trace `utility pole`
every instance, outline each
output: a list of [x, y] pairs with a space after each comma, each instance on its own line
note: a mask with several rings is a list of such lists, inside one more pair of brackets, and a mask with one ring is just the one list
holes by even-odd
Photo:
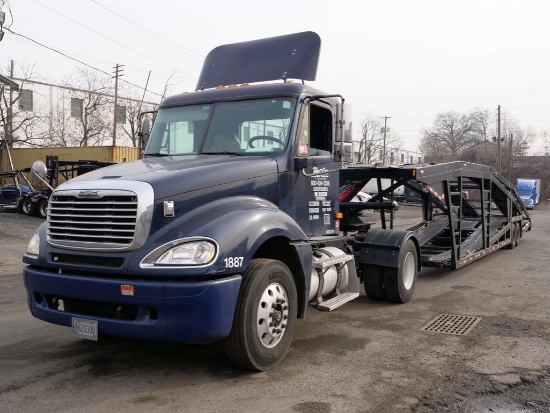
[[496, 158], [497, 164], [497, 168], [496, 168], [499, 173], [501, 173], [501, 108], [498, 104], [497, 113], [497, 160]]
[[4, 0], [0, 0], [0, 41], [2, 41], [4, 34], [2, 27], [5, 21], [5, 14], [2, 10], [4, 5]]
[[391, 118], [392, 117], [385, 116], [381, 118], [385, 119], [384, 120], [383, 137], [383, 163], [386, 163], [386, 133], [388, 129], [387, 128], [387, 119]]
[[508, 160], [508, 181], [511, 182], [512, 176], [512, 159], [513, 139], [513, 134], [510, 134], [509, 140], [508, 145], [509, 143]]
[[114, 76], [115, 80], [114, 99], [114, 113], [113, 136], [113, 144], [112, 142], [113, 149], [113, 153], [112, 155], [114, 159], [114, 149], [116, 145], [116, 138], [117, 124], [119, 112], [118, 107], [118, 78], [123, 75], [122, 73], [123, 69], [123, 65], [119, 65], [118, 62], [114, 68], [115, 69]]
[[[366, 123], [363, 127], [362, 139], [360, 143], [359, 160], [360, 163], [362, 161], [365, 165], [367, 162], [367, 146], [368, 130], [368, 126]], [[361, 148], [363, 148], [362, 152]]]
[[[7, 135], [5, 138], [6, 147], [11, 148], [13, 144], [13, 103], [14, 105], [13, 98], [13, 89], [14, 88], [10, 87], [9, 98], [9, 105], [7, 113], [8, 128], [7, 129]], [[14, 62], [15, 61], [11, 60], [10, 65], [10, 79], [13, 79], [14, 75]]]

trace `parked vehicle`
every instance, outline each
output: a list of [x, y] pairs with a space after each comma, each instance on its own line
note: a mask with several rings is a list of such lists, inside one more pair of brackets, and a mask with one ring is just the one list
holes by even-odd
[[528, 209], [534, 209], [538, 204], [540, 200], [541, 183], [541, 179], [534, 179], [518, 178], [516, 188], [522, 200]]
[[[370, 202], [373, 197], [373, 196], [367, 193], [360, 191], [353, 197], [351, 202], [356, 202], [363, 203]], [[399, 204], [396, 200], [391, 201], [391, 200], [385, 197], [383, 197], [381, 201], [392, 205], [393, 207], [392, 208], [388, 208], [388, 210], [398, 210], [399, 208]], [[369, 208], [364, 208], [367, 209]]]
[[[61, 161], [56, 157], [52, 157], [48, 156], [46, 160], [47, 165], [40, 161], [36, 161], [31, 168], [27, 168], [21, 172], [31, 173], [31, 176], [35, 182], [42, 182], [48, 189], [34, 190], [22, 194], [18, 204], [18, 209], [21, 214], [28, 215], [36, 215], [46, 219], [47, 214], [49, 197], [56, 186], [59, 186], [60, 176], [67, 180], [93, 170], [114, 164], [110, 162], [102, 162], [89, 160], [71, 161]], [[40, 172], [36, 170], [40, 168]]]
[[17, 198], [24, 194], [31, 192], [33, 190], [29, 186], [21, 184], [16, 185], [15, 183], [9, 183], [0, 187], [0, 195], [2, 199], [2, 203], [8, 204], [17, 202]]
[[[308, 307], [330, 312], [358, 297], [361, 282], [369, 298], [404, 304], [413, 298], [418, 271], [425, 267], [461, 268], [504, 247], [516, 248], [522, 235], [531, 228], [531, 219], [512, 186], [487, 166], [458, 162], [435, 165], [410, 165], [386, 167], [355, 166], [347, 161], [351, 146], [350, 113], [341, 95], [324, 93], [304, 83], [315, 78], [320, 47], [318, 34], [307, 32], [216, 47], [206, 58], [195, 92], [169, 97], [162, 101], [151, 131], [144, 127], [142, 134], [148, 140], [142, 160], [100, 168], [56, 187], [50, 197], [47, 221], [38, 228], [24, 255], [24, 279], [30, 311], [35, 318], [70, 327], [77, 337], [96, 341], [102, 334], [197, 343], [221, 340], [230, 359], [237, 365], [253, 370], [268, 370], [282, 361], [291, 344], [298, 318], [305, 318]], [[393, 214], [380, 213], [379, 227], [361, 220], [358, 212], [366, 207], [383, 211], [390, 208], [394, 185], [412, 188], [422, 200], [422, 220], [405, 230], [393, 230]], [[350, 202], [372, 179], [387, 179], [394, 183], [365, 202]], [[236, 136], [240, 147], [216, 150], [210, 149], [219, 135]], [[480, 193], [478, 201], [460, 195], [463, 190]]]
[[[369, 194], [378, 194], [381, 190], [385, 190], [392, 186], [395, 182], [394, 183], [391, 179], [384, 178], [380, 179], [372, 179], [362, 188], [361, 192]], [[403, 185], [395, 187], [395, 184], [392, 192], [395, 199], [402, 199], [404, 195], [405, 188]]]

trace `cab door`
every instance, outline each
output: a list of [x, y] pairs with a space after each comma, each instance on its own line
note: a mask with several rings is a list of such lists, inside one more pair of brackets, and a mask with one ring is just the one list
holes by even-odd
[[335, 109], [329, 105], [321, 102], [317, 101], [304, 105], [301, 112], [294, 157], [294, 171], [293, 200], [294, 216], [297, 222], [308, 236], [315, 236], [330, 235], [338, 233], [338, 221], [334, 218], [338, 208], [339, 180], [339, 159], [334, 153], [334, 138], [336, 131], [335, 126], [336, 122]]

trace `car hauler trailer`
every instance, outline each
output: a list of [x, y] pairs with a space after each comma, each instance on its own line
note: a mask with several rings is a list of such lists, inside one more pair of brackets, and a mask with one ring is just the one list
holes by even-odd
[[[161, 104], [151, 131], [142, 130], [148, 141], [142, 160], [95, 170], [57, 187], [50, 197], [47, 221], [38, 228], [24, 255], [24, 278], [31, 313], [39, 319], [71, 327], [75, 336], [95, 340], [102, 334], [187, 342], [223, 341], [228, 357], [239, 366], [264, 371], [280, 363], [290, 346], [298, 318], [305, 318], [308, 307], [329, 312], [358, 297], [361, 280], [369, 297], [402, 303], [411, 300], [421, 265], [457, 268], [505, 246], [515, 246], [523, 232], [530, 229], [530, 218], [511, 185], [489, 168], [463, 163], [382, 168], [354, 167], [351, 162], [351, 125], [342, 95], [324, 93], [303, 83], [315, 79], [321, 40], [315, 33], [307, 32], [217, 47], [207, 56], [195, 92], [166, 98]], [[417, 191], [423, 199], [423, 221], [405, 231], [393, 229], [392, 191], [403, 184]], [[365, 204], [349, 201], [371, 179], [388, 179], [396, 181]], [[367, 208], [380, 210], [380, 228], [361, 220], [357, 211]], [[457, 197], [464, 189], [479, 190], [479, 201]]]
[[36, 215], [46, 219], [49, 198], [54, 188], [59, 185], [61, 178], [66, 181], [90, 171], [114, 164], [111, 162], [104, 162], [93, 160], [83, 160], [73, 161], [59, 160], [57, 156], [47, 156], [45, 165], [42, 161], [35, 161], [32, 166], [21, 171], [31, 175], [31, 179], [36, 183], [40, 182], [46, 186], [46, 189], [33, 191], [23, 194], [18, 203], [18, 209], [21, 214], [26, 215]]
[[[16, 210], [23, 215], [38, 216], [46, 218], [49, 197], [54, 189], [59, 184], [61, 176], [65, 181], [84, 173], [109, 165], [114, 164], [109, 162], [102, 162], [90, 160], [70, 161], [60, 161], [55, 157], [47, 157], [46, 164], [41, 161], [36, 161], [32, 167], [16, 170], [9, 172], [0, 173], [0, 178], [9, 178], [13, 179], [13, 185], [17, 190], [17, 196], [8, 202], [4, 199], [0, 198], [0, 208], [7, 210]], [[33, 184], [38, 184], [40, 181], [46, 188], [35, 189]], [[18, 177], [27, 184], [25, 185], [20, 185]], [[30, 179], [26, 177], [30, 174]], [[24, 192], [21, 188], [25, 188]]]

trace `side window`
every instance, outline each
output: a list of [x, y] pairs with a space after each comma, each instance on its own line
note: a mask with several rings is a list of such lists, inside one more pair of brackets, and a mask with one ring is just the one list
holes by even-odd
[[303, 110], [302, 119], [298, 145], [298, 155], [307, 156], [327, 156], [332, 153], [333, 137], [334, 129], [332, 112], [326, 108], [312, 104]]

